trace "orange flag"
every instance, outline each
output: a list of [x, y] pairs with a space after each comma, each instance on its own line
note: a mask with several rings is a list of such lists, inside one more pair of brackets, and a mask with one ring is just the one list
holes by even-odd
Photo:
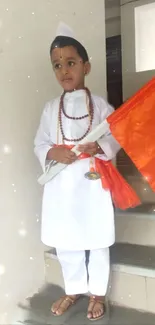
[[106, 119], [110, 125], [110, 129], [112, 133], [115, 138], [120, 144], [140, 172], [146, 179], [150, 185], [153, 191], [155, 191], [155, 78], [154, 78], [149, 82], [142, 88], [133, 96], [118, 109]]

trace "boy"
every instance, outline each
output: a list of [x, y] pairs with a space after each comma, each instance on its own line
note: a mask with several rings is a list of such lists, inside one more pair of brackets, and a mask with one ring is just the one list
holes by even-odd
[[[109, 258], [109, 247], [113, 244], [115, 239], [113, 206], [110, 191], [105, 191], [101, 184], [100, 174], [94, 172], [96, 180], [92, 182], [89, 171], [95, 168], [95, 157], [99, 160], [112, 160], [120, 148], [118, 143], [109, 133], [97, 142], [78, 146], [83, 158], [79, 160], [75, 154], [70, 150], [72, 145], [76, 144], [87, 135], [89, 131], [95, 127], [114, 111], [103, 98], [91, 94], [85, 86], [85, 76], [89, 74], [91, 68], [87, 52], [83, 46], [75, 39], [71, 30], [65, 24], [60, 24], [57, 35], [51, 46], [50, 52], [51, 60], [56, 77], [64, 92], [62, 96], [48, 103], [44, 110], [35, 140], [35, 152], [44, 170], [54, 162], [60, 162], [69, 165], [52, 180], [45, 185], [43, 198], [42, 217], [42, 242], [48, 246], [56, 248], [58, 258], [61, 265], [64, 279], [66, 296], [54, 303], [51, 309], [54, 315], [61, 315], [75, 303], [82, 294], [90, 293], [87, 316], [91, 320], [97, 320], [104, 316], [105, 310], [105, 297], [108, 285], [110, 265]], [[88, 267], [89, 281], [87, 277], [86, 260], [85, 253], [86, 249], [90, 251]]]

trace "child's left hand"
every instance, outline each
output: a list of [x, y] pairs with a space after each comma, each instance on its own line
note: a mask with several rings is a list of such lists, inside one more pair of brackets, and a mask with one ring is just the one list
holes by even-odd
[[81, 153], [85, 153], [90, 155], [93, 156], [100, 153], [100, 154], [104, 152], [102, 150], [99, 146], [97, 142], [92, 142], [88, 143], [84, 145], [80, 145], [79, 144], [78, 149]]

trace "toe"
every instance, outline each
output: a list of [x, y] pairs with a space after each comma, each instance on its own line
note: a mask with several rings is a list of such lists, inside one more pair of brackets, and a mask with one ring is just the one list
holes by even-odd
[[97, 311], [93, 313], [93, 319], [99, 318], [98, 317], [98, 312]]
[[57, 314], [57, 313], [60, 308], [60, 304], [61, 306], [62, 300], [64, 298], [60, 298], [58, 301], [54, 302], [51, 308], [52, 313]]
[[93, 319], [96, 319], [102, 316], [103, 312], [103, 309], [99, 309], [93, 312]]
[[56, 315], [61, 316], [63, 314], [63, 310], [60, 308], [59, 307], [56, 311]]
[[87, 317], [89, 319], [93, 318], [93, 316], [91, 312], [88, 312]]
[[51, 308], [51, 311], [54, 313], [56, 313], [57, 309], [58, 308], [56, 304], [53, 304]]
[[100, 317], [102, 314], [103, 312], [104, 311], [100, 309], [100, 311], [99, 309], [97, 315], [98, 313], [98, 317]]

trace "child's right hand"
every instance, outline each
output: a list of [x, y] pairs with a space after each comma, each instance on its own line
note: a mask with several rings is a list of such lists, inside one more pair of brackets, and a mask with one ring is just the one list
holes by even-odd
[[60, 163], [66, 164], [70, 164], [76, 161], [77, 159], [77, 158], [76, 154], [69, 149], [68, 148], [60, 147], [55, 147], [50, 149], [47, 155], [47, 159], [50, 160], [54, 160]]

